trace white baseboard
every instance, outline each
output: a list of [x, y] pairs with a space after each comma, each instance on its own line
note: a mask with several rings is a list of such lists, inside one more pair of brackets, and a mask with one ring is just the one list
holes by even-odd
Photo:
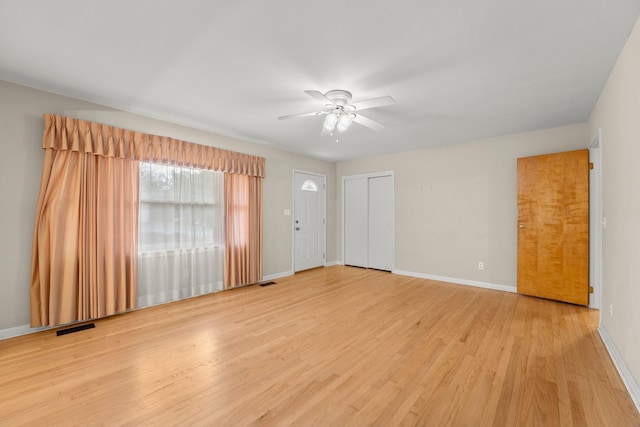
[[263, 281], [267, 281], [276, 279], [292, 275], [295, 273], [292, 271], [284, 271], [286, 272], [282, 272], [269, 275], [264, 275], [263, 277]]
[[640, 386], [628, 368], [621, 355], [617, 349], [612, 339], [604, 327], [601, 324], [598, 331], [611, 358], [637, 409], [640, 413]]
[[[286, 272], [282, 272], [263, 276], [263, 281], [273, 280], [276, 279], [284, 277], [293, 275], [295, 271], [284, 271]], [[325, 262], [324, 267], [329, 267], [339, 265], [341, 264], [337, 261], [333, 261], [331, 262]]]
[[20, 326], [14, 327], [0, 330], [0, 340], [1, 340], [28, 334], [38, 332], [43, 330], [50, 329], [50, 327], [40, 327], [32, 328], [28, 325], [22, 325]]
[[393, 270], [392, 273], [407, 276], [432, 280], [462, 285], [482, 288], [496, 290], [513, 293], [517, 293], [517, 287], [511, 286], [468, 280], [427, 274], [400, 270]]

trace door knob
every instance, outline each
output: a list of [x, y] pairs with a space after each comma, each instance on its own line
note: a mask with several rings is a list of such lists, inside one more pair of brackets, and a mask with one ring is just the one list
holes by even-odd
[[296, 227], [295, 230], [298, 231], [300, 230], [300, 227]]
[[525, 228], [525, 224], [519, 224], [519, 228], [521, 229]]

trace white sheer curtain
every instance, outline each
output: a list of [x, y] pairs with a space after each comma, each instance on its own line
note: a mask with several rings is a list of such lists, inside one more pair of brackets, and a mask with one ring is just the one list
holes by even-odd
[[208, 170], [141, 162], [140, 167], [140, 193], [138, 258], [138, 308], [217, 291], [223, 289], [224, 240], [224, 173]]

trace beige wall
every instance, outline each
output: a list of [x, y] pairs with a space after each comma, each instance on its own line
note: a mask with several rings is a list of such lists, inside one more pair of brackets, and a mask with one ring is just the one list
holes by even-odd
[[126, 128], [266, 157], [266, 177], [264, 183], [264, 275], [274, 275], [292, 270], [292, 237], [291, 216], [283, 216], [284, 209], [292, 209], [292, 170], [298, 169], [327, 175], [327, 262], [335, 261], [335, 231], [336, 169], [335, 164], [277, 150], [271, 148], [128, 113], [86, 102], [0, 81], [0, 142], [2, 149], [0, 161], [0, 269], [3, 278], [0, 287], [0, 330], [26, 325], [29, 321], [29, 290], [31, 250], [34, 218], [43, 158], [41, 146], [43, 127], [42, 113], [51, 113], [91, 120]]
[[[603, 184], [603, 213], [608, 225], [603, 232], [603, 288], [601, 325], [609, 335], [635, 380], [636, 384], [640, 383], [640, 168], [640, 19], [625, 46], [589, 119], [590, 133], [594, 135], [599, 127], [603, 130], [601, 144]], [[608, 313], [609, 305], [613, 305], [613, 318]]]
[[[342, 176], [390, 170], [395, 172], [395, 214], [396, 270], [478, 282], [515, 288], [516, 284], [517, 158], [521, 157], [586, 148], [590, 141], [586, 123], [534, 132], [488, 139], [430, 149], [343, 162], [338, 164], [338, 258], [342, 259], [341, 241], [342, 237]], [[478, 261], [484, 262], [484, 271], [478, 270]]]

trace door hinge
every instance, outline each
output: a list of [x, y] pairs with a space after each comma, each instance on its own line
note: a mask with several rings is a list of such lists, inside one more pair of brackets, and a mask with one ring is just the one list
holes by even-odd
[[323, 219], [323, 224], [326, 224], [324, 217]]
[[589, 170], [593, 170], [594, 168], [594, 164], [591, 162], [589, 162]]
[[594, 289], [593, 286], [589, 286], [589, 294], [593, 294], [594, 293]]

